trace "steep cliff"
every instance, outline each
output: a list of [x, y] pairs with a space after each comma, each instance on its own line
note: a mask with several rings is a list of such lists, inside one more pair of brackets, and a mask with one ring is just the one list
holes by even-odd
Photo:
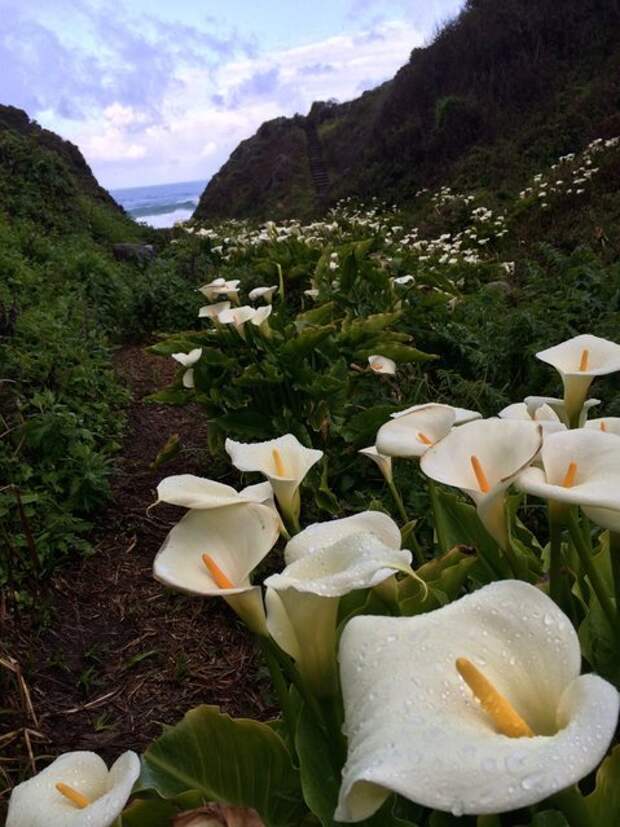
[[326, 205], [345, 195], [376, 196], [407, 201], [421, 186], [456, 183], [472, 186], [510, 187], [523, 179], [531, 169], [598, 136], [620, 132], [620, 5], [617, 0], [488, 0], [469, 0], [461, 14], [441, 31], [427, 48], [413, 50], [409, 61], [390, 82], [346, 104], [316, 103], [306, 117], [281, 118], [263, 125], [254, 137], [242, 143], [206, 188], [195, 214], [198, 218], [304, 215], [321, 210]]

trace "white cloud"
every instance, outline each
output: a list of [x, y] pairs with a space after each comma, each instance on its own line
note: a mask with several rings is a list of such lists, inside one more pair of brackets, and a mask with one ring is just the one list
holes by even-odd
[[214, 174], [241, 140], [251, 136], [264, 121], [283, 115], [307, 112], [313, 101], [334, 98], [347, 100], [393, 76], [396, 70], [407, 61], [411, 49], [423, 43], [423, 34], [410, 23], [394, 21], [378, 23], [371, 30], [335, 36], [321, 41], [252, 58], [230, 59], [217, 67], [181, 66], [171, 79], [169, 89], [163, 96], [156, 116], [144, 109], [118, 101], [95, 113], [86, 121], [63, 121], [63, 133], [78, 144], [103, 184], [112, 187], [207, 178]]

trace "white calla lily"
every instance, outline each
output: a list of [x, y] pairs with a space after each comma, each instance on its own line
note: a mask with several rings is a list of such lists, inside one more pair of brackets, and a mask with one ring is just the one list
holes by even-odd
[[568, 418], [572, 425], [576, 425], [592, 381], [597, 377], [620, 371], [620, 345], [602, 338], [585, 333], [536, 354], [537, 358], [551, 365], [560, 373], [564, 386], [564, 399]]
[[372, 535], [378, 539], [382, 545], [395, 549], [401, 549], [401, 534], [397, 524], [389, 515], [378, 511], [365, 511], [344, 518], [311, 524], [289, 541], [284, 551], [285, 561], [287, 566], [299, 559], [331, 545], [344, 538], [360, 534]]
[[425, 409], [431, 405], [435, 408], [441, 408], [448, 409], [454, 412], [454, 425], [460, 425], [470, 421], [483, 418], [479, 412], [471, 410], [453, 406], [442, 403], [424, 403], [411, 406], [403, 410], [390, 414], [391, 419], [397, 419], [417, 411]]
[[278, 288], [277, 284], [272, 286], [263, 286], [252, 289], [248, 294], [250, 301], [255, 301], [261, 298], [270, 305]]
[[319, 290], [314, 288], [310, 288], [312, 289], [308, 289], [304, 290], [304, 295], [312, 299], [314, 299], [318, 298], [319, 294]]
[[220, 313], [231, 308], [231, 301], [224, 301], [200, 307], [198, 314], [199, 318], [208, 318], [214, 321], [217, 321]]
[[518, 476], [516, 483], [521, 490], [547, 500], [568, 505], [579, 505], [594, 522], [613, 531], [620, 531], [620, 442], [614, 434], [595, 429], [585, 428], [550, 435], [545, 441], [541, 454], [541, 467], [529, 467]]
[[190, 389], [194, 387], [194, 372], [193, 367], [200, 359], [202, 355], [202, 348], [196, 348], [187, 353], [176, 353], [172, 354], [172, 358], [187, 369], [184, 373], [182, 379], [182, 383], [184, 387]]
[[241, 336], [242, 338], [246, 338], [244, 328], [246, 323], [254, 318], [256, 310], [248, 305], [235, 308], [230, 308], [219, 313], [217, 319], [220, 324], [227, 325], [232, 325]]
[[597, 430], [620, 436], [620, 417], [603, 417], [590, 420], [585, 423], [584, 427], [588, 429]]
[[[564, 400], [552, 397], [529, 396], [524, 398], [524, 403], [527, 407], [530, 418], [535, 419], [536, 411], [541, 407], [546, 406], [552, 409], [558, 417], [565, 425], [569, 425], [569, 420]], [[587, 419], [588, 412], [591, 408], [600, 404], [600, 400], [594, 398], [585, 400], [579, 420], [579, 426], [582, 427]]]
[[[344, 628], [339, 647], [340, 672], [345, 708], [345, 729], [349, 745], [335, 821], [356, 822], [372, 816], [392, 791], [425, 806], [459, 815], [480, 815], [510, 811], [534, 804], [580, 780], [598, 765], [614, 736], [619, 708], [618, 692], [611, 684], [594, 675], [580, 675], [581, 655], [578, 637], [569, 619], [542, 591], [521, 581], [505, 581], [492, 584], [437, 610], [411, 618], [355, 617]], [[485, 697], [470, 675], [478, 669], [495, 692]], [[526, 727], [520, 738], [503, 734], [514, 723], [509, 711]], [[489, 714], [499, 692], [507, 704]], [[476, 687], [482, 703], [474, 697], [471, 686]]]
[[540, 424], [545, 434], [552, 433], [558, 431], [565, 430], [566, 426], [552, 407], [546, 403], [542, 404], [534, 409], [530, 408], [525, 402], [512, 404], [506, 407], [499, 412], [498, 416], [503, 419], [513, 419], [531, 421]]
[[267, 628], [277, 644], [295, 660], [300, 673], [317, 695], [332, 695], [337, 687], [335, 653], [337, 612], [340, 597], [353, 591], [375, 587], [398, 571], [410, 572], [411, 552], [385, 545], [374, 533], [356, 533], [342, 536], [333, 543], [298, 557], [279, 574], [273, 575], [266, 580]]
[[41, 772], [15, 787], [10, 798], [6, 827], [111, 827], [123, 810], [140, 773], [140, 760], [134, 752], [128, 751], [121, 755], [109, 769], [101, 758], [93, 752], [78, 751], [63, 754]]
[[253, 317], [250, 319], [251, 323], [257, 327], [262, 328], [262, 332], [268, 332], [268, 327], [267, 320], [271, 314], [273, 309], [272, 305], [268, 304], [255, 310]]
[[431, 446], [443, 439], [450, 432], [456, 421], [456, 414], [454, 409], [449, 406], [434, 404], [418, 407], [407, 414], [396, 417], [381, 426], [377, 434], [376, 441], [377, 450], [382, 454], [393, 457], [399, 457], [410, 458], [423, 456]]
[[164, 503], [197, 510], [219, 508], [231, 505], [237, 505], [245, 501], [263, 503], [273, 500], [273, 491], [269, 482], [262, 483], [247, 487], [238, 492], [231, 486], [209, 479], [190, 474], [182, 474], [164, 478], [157, 486], [158, 503]]
[[376, 373], [388, 375], [396, 375], [396, 363], [390, 358], [375, 354], [368, 357], [369, 368]]
[[415, 277], [412, 275], [406, 275], [404, 276], [391, 278], [394, 285], [403, 286], [410, 284], [415, 284]]
[[379, 452], [375, 445], [360, 450], [357, 452], [369, 458], [378, 466], [387, 482], [389, 483], [393, 482], [392, 457]]
[[294, 435], [288, 434], [276, 439], [255, 443], [241, 443], [227, 438], [225, 448], [234, 466], [241, 471], [255, 471], [264, 474], [272, 485], [276, 499], [286, 519], [297, 525], [300, 511], [300, 502], [299, 487], [310, 469], [322, 458], [324, 452], [314, 449], [309, 449], [302, 445]]
[[272, 508], [251, 502], [242, 502], [218, 508], [204, 508], [190, 510], [171, 530], [155, 558], [153, 569], [155, 579], [167, 586], [189, 594], [203, 596], [218, 596], [224, 598], [254, 632], [265, 634], [265, 620], [260, 587], [251, 585], [250, 575], [275, 544], [279, 533], [279, 521]]
[[542, 428], [535, 423], [506, 419], [473, 420], [452, 430], [447, 436], [428, 450], [421, 459], [421, 468], [425, 475], [438, 482], [459, 488], [470, 496], [476, 505], [481, 521], [503, 549], [508, 549], [508, 533], [504, 509], [504, 494], [519, 473], [535, 459], [542, 445]]
[[237, 300], [239, 290], [238, 287], [240, 280], [230, 280], [228, 281], [223, 278], [216, 278], [211, 282], [202, 286], [198, 289], [207, 299], [208, 301], [212, 301], [219, 296], [223, 295], [230, 299]]

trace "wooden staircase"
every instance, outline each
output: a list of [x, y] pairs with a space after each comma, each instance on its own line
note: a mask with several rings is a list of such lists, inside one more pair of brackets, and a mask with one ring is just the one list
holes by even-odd
[[324, 163], [321, 143], [317, 133], [316, 127], [312, 122], [305, 125], [307, 144], [307, 153], [310, 172], [318, 201], [322, 202], [326, 201], [329, 191], [330, 183], [328, 173]]

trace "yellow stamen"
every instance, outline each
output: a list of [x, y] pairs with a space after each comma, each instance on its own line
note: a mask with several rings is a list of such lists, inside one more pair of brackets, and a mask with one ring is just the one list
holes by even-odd
[[418, 432], [417, 439], [422, 443], [429, 446], [433, 444], [432, 440], [426, 435], [422, 432]]
[[72, 802], [78, 809], [83, 809], [90, 805], [90, 800], [84, 795], [65, 783], [60, 782], [56, 784], [56, 788], [61, 794]]
[[459, 657], [456, 661], [456, 669], [479, 701], [483, 709], [493, 721], [498, 732], [509, 737], [533, 737], [534, 733], [528, 725], [515, 710], [512, 705], [468, 659]]
[[607, 432], [607, 428], [606, 423], [602, 420], [601, 419], [600, 426], [600, 430], [603, 432]]
[[584, 372], [588, 370], [589, 356], [589, 349], [583, 349], [581, 353], [579, 371]]
[[203, 554], [202, 557], [203, 562], [208, 569], [217, 586], [222, 589], [230, 589], [234, 588], [234, 585], [215, 562], [209, 554]]
[[277, 476], [285, 476], [285, 467], [280, 453], [278, 449], [273, 449], [272, 454], [275, 466]]
[[488, 493], [491, 487], [478, 457], [473, 454], [470, 459], [472, 467], [480, 489], [482, 493]]
[[575, 462], [571, 462], [568, 467], [565, 477], [562, 483], [563, 487], [569, 488], [573, 486], [575, 481], [577, 470], [577, 465]]

